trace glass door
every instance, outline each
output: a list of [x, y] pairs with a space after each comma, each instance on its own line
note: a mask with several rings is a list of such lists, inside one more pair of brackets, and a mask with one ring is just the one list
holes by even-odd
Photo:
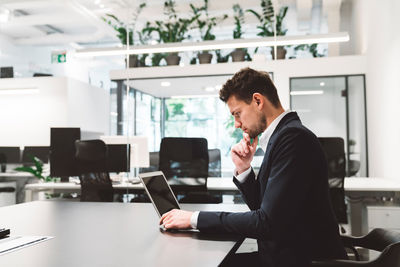
[[347, 161], [346, 168], [348, 177], [354, 176], [363, 177], [368, 177], [367, 135], [366, 128], [365, 95], [365, 75], [345, 75], [343, 76], [309, 77], [291, 78], [290, 83], [291, 109], [296, 111], [305, 126], [311, 130], [319, 137], [342, 137], [345, 141], [345, 148]]

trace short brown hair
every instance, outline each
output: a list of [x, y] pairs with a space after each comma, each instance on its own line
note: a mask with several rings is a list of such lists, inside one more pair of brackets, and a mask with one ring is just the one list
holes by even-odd
[[244, 68], [238, 72], [230, 79], [225, 83], [219, 93], [219, 96], [222, 101], [227, 102], [229, 98], [233, 95], [239, 100], [245, 101], [248, 104], [250, 104], [254, 93], [259, 93], [263, 95], [276, 107], [280, 106], [280, 101], [277, 92], [276, 88], [273, 83], [268, 73], [263, 71], [257, 71], [253, 69], [249, 68]]

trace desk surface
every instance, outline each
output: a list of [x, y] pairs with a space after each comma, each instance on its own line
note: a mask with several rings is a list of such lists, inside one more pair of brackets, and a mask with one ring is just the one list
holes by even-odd
[[31, 177], [35, 177], [31, 174], [26, 172], [0, 172], [0, 178], [3, 177], [17, 178], [22, 177], [22, 178]]
[[[33, 202], [0, 208], [1, 226], [10, 228], [12, 235], [33, 235], [54, 236], [54, 239], [4, 255], [0, 257], [0, 266], [52, 266], [64, 267], [97, 266], [217, 266], [234, 246], [238, 238], [234, 237], [205, 235], [200, 233], [160, 233], [158, 226], [158, 217], [151, 204], [139, 203], [91, 203], [42, 201], [44, 202]], [[181, 206], [186, 209], [193, 210], [215, 210], [244, 211], [248, 209], [245, 205], [227, 205], [194, 204]]]
[[[374, 178], [370, 177], [366, 178], [358, 178], [353, 177], [349, 178], [346, 178], [344, 187], [346, 191], [400, 191], [400, 181], [390, 179], [380, 178]], [[237, 187], [233, 182], [231, 177], [227, 178], [219, 178], [209, 177], [207, 183], [207, 189], [211, 191], [217, 191], [221, 192], [228, 191], [238, 191]], [[28, 184], [24, 187], [29, 190], [48, 190], [52, 189], [59, 190], [79, 190], [81, 185], [74, 183], [36, 183], [34, 184]], [[122, 183], [115, 184], [112, 186], [116, 189], [143, 189], [142, 183], [134, 184], [127, 182]]]
[[345, 183], [344, 185], [345, 191], [400, 191], [400, 180], [398, 181], [393, 179], [379, 178], [368, 177], [366, 178], [351, 177], [345, 179]]

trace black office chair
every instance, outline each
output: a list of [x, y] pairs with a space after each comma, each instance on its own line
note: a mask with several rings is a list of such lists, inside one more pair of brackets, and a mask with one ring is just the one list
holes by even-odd
[[350, 177], [354, 176], [359, 172], [361, 165], [360, 161], [358, 160], [349, 160], [348, 163], [349, 164], [348, 169], [348, 177]]
[[[377, 228], [366, 235], [361, 237], [346, 236], [344, 235], [340, 236], [345, 247], [351, 249], [355, 256], [356, 260], [340, 260], [318, 261], [313, 262], [311, 266], [326, 267], [349, 267], [353, 266], [384, 267], [400, 267], [400, 233], [398, 232]], [[382, 252], [377, 258], [371, 261], [361, 261], [358, 253], [355, 247], [362, 247], [362, 248], [374, 250]]]
[[[344, 183], [345, 176], [346, 170], [346, 161], [344, 147], [344, 139], [337, 137], [319, 137], [318, 139], [325, 153], [326, 158], [328, 166], [328, 174], [330, 194], [333, 209], [339, 224], [341, 223], [346, 224], [348, 223], [347, 214], [347, 207], [345, 202]], [[344, 230], [342, 227], [342, 234]]]
[[0, 171], [2, 172], [6, 172], [7, 161], [7, 157], [6, 156], [4, 153], [0, 153]]
[[83, 141], [77, 140], [75, 143], [76, 152], [75, 156], [78, 164], [79, 177], [81, 186], [81, 201], [106, 202], [112, 202], [114, 193], [112, 185], [112, 182], [106, 169], [107, 148], [105, 143], [101, 140], [87, 140]]
[[167, 137], [162, 139], [160, 147], [160, 154], [159, 167], [168, 179], [173, 178], [191, 177], [196, 178], [207, 178], [208, 174], [208, 164], [209, 160], [208, 153], [208, 144], [206, 138], [181, 138]]
[[[160, 155], [159, 168], [165, 175], [167, 179], [192, 177], [193, 178], [203, 178], [207, 179], [208, 175], [209, 160], [208, 145], [206, 138], [180, 138], [168, 137], [162, 139], [160, 147]], [[222, 199], [211, 195], [207, 192], [206, 181], [205, 184], [197, 186], [189, 186], [185, 196], [178, 200], [182, 203], [221, 203]], [[173, 191], [176, 187], [172, 186]]]

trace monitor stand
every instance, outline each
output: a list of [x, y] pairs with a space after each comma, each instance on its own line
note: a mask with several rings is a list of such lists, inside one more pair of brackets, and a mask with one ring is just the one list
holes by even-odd
[[6, 163], [2, 163], [0, 164], [1, 166], [1, 172], [4, 173], [6, 172], [6, 167], [7, 167]]

